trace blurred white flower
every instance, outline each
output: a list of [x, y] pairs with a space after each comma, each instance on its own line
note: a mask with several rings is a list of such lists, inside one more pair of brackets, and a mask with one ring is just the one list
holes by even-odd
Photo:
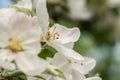
[[86, 0], [66, 0], [68, 1], [68, 5], [70, 9], [70, 16], [72, 19], [79, 20], [87, 20], [91, 18], [92, 16], [92, 12], [88, 10], [86, 3]]
[[[46, 6], [46, 0], [38, 0], [38, 5], [37, 3], [36, 11], [38, 19], [40, 26], [42, 29], [43, 33], [43, 37], [46, 42], [50, 45], [52, 46], [53, 43], [56, 42], [56, 44], [60, 44], [65, 45], [68, 47], [73, 47], [73, 43], [78, 40], [80, 36], [80, 32], [78, 28], [68, 28], [58, 24], [55, 24], [51, 27], [49, 27], [49, 18]], [[53, 47], [55, 47], [54, 45]]]
[[120, 6], [120, 0], [107, 0], [107, 2], [108, 6], [113, 7]]
[[[27, 74], [28, 74], [32, 75], [37, 74], [41, 72], [46, 68], [47, 62], [42, 59], [41, 59], [37, 56], [38, 54], [41, 50], [40, 39], [41, 41], [41, 31], [40, 27], [36, 24], [35, 23], [32, 19], [32, 18], [28, 16], [23, 13], [17, 12], [13, 9], [1, 9], [0, 12], [0, 45], [0, 66], [6, 69], [11, 70], [15, 69], [16, 67], [16, 66], [21, 70]], [[37, 71], [38, 69], [40, 71]], [[36, 71], [34, 71], [35, 69]]]

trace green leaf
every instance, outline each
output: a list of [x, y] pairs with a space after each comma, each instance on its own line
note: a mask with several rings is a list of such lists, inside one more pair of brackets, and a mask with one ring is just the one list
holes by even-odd
[[49, 21], [50, 22], [49, 25], [50, 27], [54, 25], [55, 23], [55, 21], [54, 20], [50, 18]]
[[3, 75], [4, 79], [7, 80], [27, 80], [27, 77], [26, 76], [23, 72], [16, 70], [15, 71], [7, 72]]
[[57, 76], [61, 78], [66, 79], [64, 73], [58, 68], [54, 66], [50, 65], [47, 71], [45, 71], [49, 74]]
[[41, 76], [37, 76], [39, 75], [33, 77], [40, 79], [38, 80], [47, 80]]
[[47, 46], [43, 48], [39, 55], [39, 57], [46, 59], [48, 57], [53, 57], [54, 55], [57, 51], [53, 48], [49, 46]]

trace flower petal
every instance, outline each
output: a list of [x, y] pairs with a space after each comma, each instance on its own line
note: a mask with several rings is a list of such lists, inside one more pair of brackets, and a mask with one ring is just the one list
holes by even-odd
[[[5, 9], [1, 10], [2, 14], [0, 14], [0, 15], [2, 18], [1, 20], [0, 18], [1, 23], [3, 23], [8, 30], [3, 31], [5, 32], [3, 33], [10, 32], [6, 34], [10, 37], [16, 37], [23, 40], [20, 41], [30, 40], [39, 41], [41, 38], [41, 30], [39, 26], [37, 25], [39, 24], [35, 24], [37, 23], [33, 21], [32, 18], [24, 14], [25, 13], [18, 12], [13, 9]], [[10, 13], [8, 14], [3, 14], [5, 13]], [[4, 29], [5, 28], [1, 29], [1, 30], [5, 30]], [[1, 26], [1, 28], [3, 27], [5, 26]], [[4, 20], [6, 21], [1, 21]]]
[[[9, 37], [8, 34], [10, 33], [7, 33], [7, 29], [5, 29], [4, 25], [1, 24], [1, 20], [0, 22], [0, 48], [5, 48], [7, 46], [8, 42], [7, 39], [8, 41]], [[5, 33], [5, 31], [6, 31], [6, 32]]]
[[16, 54], [14, 54], [10, 51], [9, 50], [1, 49], [0, 52], [0, 61], [7, 61], [5, 62], [9, 61], [8, 62], [12, 61], [16, 58]]
[[38, 25], [37, 26], [33, 20], [31, 20], [33, 19], [28, 16], [22, 13], [18, 12], [13, 12], [15, 13], [11, 14], [10, 18], [9, 16], [10, 22], [9, 20], [8, 25], [11, 29], [11, 32], [13, 36], [17, 36], [24, 39], [24, 40], [29, 39], [33, 39], [31, 40], [36, 39], [38, 40], [36, 41], [40, 40], [40, 39], [41, 35], [40, 37], [41, 31], [41, 30]]
[[41, 51], [41, 47], [40, 42], [36, 42], [32, 43], [28, 43], [24, 44], [26, 43], [22, 44], [22, 47], [26, 53], [36, 55]]
[[90, 71], [95, 67], [96, 61], [93, 59], [89, 58], [85, 58], [73, 50], [65, 47], [61, 45], [51, 41], [50, 43], [52, 47], [54, 47], [58, 52], [62, 54], [69, 60], [72, 65], [73, 68], [83, 74], [86, 74]]
[[73, 49], [74, 45], [74, 43], [72, 42], [64, 44], [63, 45], [68, 48]]
[[38, 0], [36, 9], [36, 13], [38, 18], [39, 24], [42, 29], [44, 34], [45, 34], [48, 29], [49, 23], [49, 18], [46, 5], [46, 0]]
[[[20, 42], [33, 42], [40, 41], [41, 37], [41, 29], [36, 22], [33, 21], [32, 18], [31, 18], [23, 13], [15, 11], [14, 9], [2, 9], [1, 11], [0, 9], [1, 14], [0, 12], [0, 18], [1, 16], [0, 21], [0, 32], [1, 32], [0, 36], [1, 40], [0, 38], [0, 44], [1, 44], [6, 47], [7, 43], [8, 45], [8, 40], [11, 38], [15, 38], [20, 40]], [[8, 13], [10, 14], [5, 14]], [[5, 44], [6, 42], [6, 46]]]
[[72, 63], [73, 68], [83, 74], [86, 74], [90, 71], [95, 67], [96, 61], [93, 59], [89, 58], [85, 58], [85, 59], [78, 62], [78, 61]]
[[11, 70], [15, 69], [15, 64], [12, 63], [13, 59], [14, 61], [16, 57], [16, 55], [11, 53], [11, 51], [2, 49], [1, 51], [0, 49], [0, 67], [5, 68], [3, 69]]
[[16, 69], [15, 64], [9, 62], [1, 61], [0, 62], [0, 67], [1, 67], [8, 70], [12, 70]]
[[73, 70], [72, 73], [72, 79], [75, 80], [81, 80], [85, 79], [85, 76], [77, 71], [75, 70]]
[[65, 62], [66, 59], [63, 54], [59, 53], [56, 53], [54, 57], [53, 56], [52, 64], [54, 64], [56, 66], [60, 67], [63, 62]]
[[22, 38], [22, 44], [28, 44], [36, 42], [34, 43], [39, 42], [40, 42], [41, 38], [42, 31], [41, 30], [39, 26], [33, 26], [33, 28], [30, 28], [32, 29], [27, 31], [26, 29], [26, 32], [21, 35], [23, 35]]
[[[8, 27], [10, 27], [7, 23], [9, 20], [10, 22], [9, 18], [11, 14], [16, 10], [13, 9], [1, 9], [0, 12], [0, 46], [1, 48], [5, 48], [7, 46], [8, 42], [7, 40], [11, 37], [9, 36], [10, 34], [10, 28]], [[8, 13], [9, 13], [9, 14], [8, 15]]]
[[55, 39], [56, 41], [61, 43], [62, 44], [63, 44], [71, 42], [76, 42], [78, 40], [80, 36], [80, 32], [78, 28], [68, 28], [64, 26], [57, 24], [56, 24], [52, 27], [51, 28], [52, 31], [55, 26], [56, 28], [56, 30], [54, 31], [58, 32], [59, 36], [60, 34], [59, 39]]
[[36, 5], [38, 1], [39, 0], [31, 0], [32, 2], [32, 8], [35, 9], [36, 9]]
[[23, 71], [25, 73], [29, 75], [36, 76], [34, 75], [39, 75], [40, 74], [47, 68], [48, 64], [46, 61], [38, 57], [39, 56], [28, 55], [24, 53], [20, 53], [22, 54], [19, 54], [16, 60], [16, 63], [19, 69]]
[[66, 57], [69, 59], [74, 61], [75, 59], [75, 61], [84, 60], [83, 56], [82, 56], [78, 53], [71, 49], [67, 48], [60, 44], [53, 41], [50, 41], [49, 44], [50, 45], [54, 48], [60, 53], [61, 53]]

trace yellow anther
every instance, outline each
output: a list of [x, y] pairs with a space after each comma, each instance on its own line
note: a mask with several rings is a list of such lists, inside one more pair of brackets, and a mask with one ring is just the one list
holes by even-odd
[[51, 32], [49, 26], [48, 28], [48, 32], [46, 34], [46, 38], [47, 40], [54, 39], [52, 40], [59, 39], [59, 35], [60, 36], [58, 32], [56, 32], [56, 28], [55, 26]]
[[11, 38], [7, 40], [9, 41], [7, 48], [11, 50], [12, 52], [16, 53], [22, 51], [22, 49], [20, 45], [20, 41], [16, 39]]

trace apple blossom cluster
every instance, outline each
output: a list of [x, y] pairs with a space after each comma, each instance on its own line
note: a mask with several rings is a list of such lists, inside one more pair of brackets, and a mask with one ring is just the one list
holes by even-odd
[[[46, 5], [46, 0], [22, 0], [17, 3], [18, 4], [12, 5], [10, 5], [9, 8], [0, 9], [0, 64], [1, 70], [0, 77], [2, 80], [6, 80], [5, 77], [14, 73], [22, 72], [27, 76], [26, 80], [101, 80], [101, 78], [97, 76], [92, 77], [88, 78], [85, 75], [89, 73], [95, 66], [96, 62], [93, 58], [84, 57], [78, 53], [73, 50], [74, 41], [75, 42], [79, 39], [80, 35], [80, 32], [78, 28], [68, 28], [59, 24], [54, 24], [51, 28], [51, 25], [49, 28], [49, 18]], [[52, 47], [57, 51], [53, 58], [48, 57], [44, 59], [38, 56], [42, 49], [48, 45]]]

